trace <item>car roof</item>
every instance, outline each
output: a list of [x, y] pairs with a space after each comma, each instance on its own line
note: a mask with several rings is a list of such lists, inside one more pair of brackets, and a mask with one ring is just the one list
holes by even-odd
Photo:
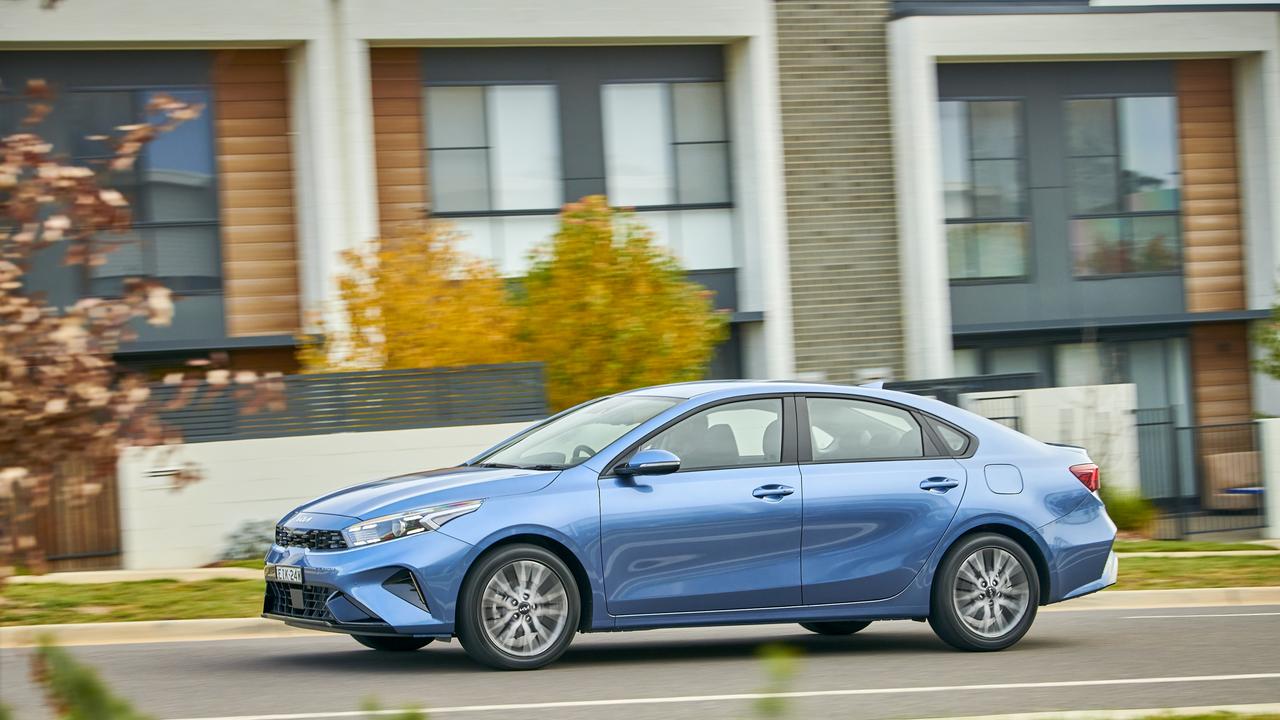
[[702, 380], [653, 386], [627, 391], [622, 395], [660, 396], [690, 399], [706, 395], [730, 396], [763, 393], [847, 393], [874, 395], [903, 395], [864, 386], [858, 387], [824, 383], [781, 380]]

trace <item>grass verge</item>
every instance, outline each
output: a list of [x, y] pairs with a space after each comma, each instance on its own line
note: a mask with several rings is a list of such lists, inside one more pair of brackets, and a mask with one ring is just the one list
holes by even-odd
[[1261, 544], [1168, 540], [1117, 540], [1114, 545], [1116, 552], [1191, 552], [1214, 551], [1263, 551], [1276, 549], [1270, 546]]
[[[185, 582], [162, 580], [120, 583], [71, 585], [55, 584], [6, 584], [0, 588], [0, 626], [179, 619], [254, 617], [260, 613], [264, 586], [261, 580], [228, 580]], [[1113, 588], [1123, 590], [1255, 586], [1280, 586], [1280, 556], [1247, 557], [1159, 558], [1128, 558], [1121, 561], [1119, 583]]]
[[1120, 590], [1138, 590], [1187, 588], [1280, 586], [1280, 556], [1255, 556], [1251, 557], [1207, 557], [1185, 558], [1159, 557], [1121, 558], [1118, 583], [1112, 588]]
[[218, 579], [195, 582], [155, 581], [74, 585], [52, 584], [6, 584], [0, 588], [0, 626], [155, 620], [253, 617], [261, 613], [264, 588], [264, 581]]

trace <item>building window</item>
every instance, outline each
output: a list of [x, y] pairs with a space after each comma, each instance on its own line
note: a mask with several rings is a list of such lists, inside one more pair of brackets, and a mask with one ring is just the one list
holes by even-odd
[[534, 210], [557, 211], [562, 201], [556, 89], [553, 85], [494, 85], [490, 86], [430, 87], [426, 90], [428, 162], [432, 175], [432, 206], [436, 214], [460, 212], [494, 212]]
[[1071, 236], [1075, 276], [1090, 277], [1135, 273], [1166, 273], [1179, 271], [1181, 260], [1179, 229], [1180, 187], [1178, 164], [1176, 101], [1172, 96], [1129, 97], [1068, 99], [1065, 110], [1067, 135]]
[[635, 209], [636, 220], [651, 230], [655, 241], [672, 251], [689, 271], [736, 268], [728, 119], [726, 109], [722, 46], [503, 48], [435, 48], [423, 51], [424, 109], [431, 210], [435, 217], [449, 219], [460, 233], [460, 250], [494, 261], [506, 277], [527, 273], [530, 251], [558, 231], [557, 212], [563, 203], [588, 195], [606, 195], [612, 205]]
[[601, 89], [607, 195], [612, 205], [637, 208], [637, 218], [654, 230], [655, 236], [679, 255], [687, 268], [698, 269], [734, 267], [729, 143], [722, 82], [666, 82], [662, 83], [605, 83]]
[[701, 82], [697, 83], [648, 83], [606, 84], [602, 89], [603, 114], [608, 193], [612, 203], [628, 207], [718, 204], [727, 204], [730, 200], [728, 142], [722, 83]]
[[432, 86], [426, 88], [427, 148], [433, 215], [451, 219], [465, 237], [464, 249], [480, 256], [495, 259], [507, 274], [515, 274], [532, 248], [555, 232], [555, 216], [563, 201], [556, 86], [542, 85]]
[[[73, 89], [60, 97], [58, 108], [37, 130], [57, 148], [66, 150], [73, 163], [102, 170], [104, 184], [121, 192], [129, 200], [132, 220], [129, 230], [99, 233], [94, 239], [96, 249], [104, 254], [104, 264], [79, 267], [78, 295], [109, 296], [120, 294], [125, 278], [145, 276], [156, 279], [180, 295], [208, 295], [221, 293], [221, 265], [210, 95], [206, 89]], [[132, 167], [113, 169], [106, 168], [115, 151], [99, 137], [117, 127], [135, 123], [146, 116], [146, 106], [158, 92], [205, 108], [199, 117], [161, 134], [145, 146]], [[153, 123], [162, 121], [159, 115], [149, 118]]]
[[1023, 137], [1022, 102], [1017, 100], [948, 100], [940, 103], [940, 118], [945, 212], [950, 278], [959, 281], [1022, 278], [1028, 275], [1028, 231]]

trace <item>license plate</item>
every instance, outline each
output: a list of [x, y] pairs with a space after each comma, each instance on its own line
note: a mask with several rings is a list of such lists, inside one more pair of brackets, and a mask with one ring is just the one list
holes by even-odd
[[265, 567], [266, 579], [284, 583], [299, 584], [303, 584], [303, 568], [295, 566], [286, 566], [274, 565]]

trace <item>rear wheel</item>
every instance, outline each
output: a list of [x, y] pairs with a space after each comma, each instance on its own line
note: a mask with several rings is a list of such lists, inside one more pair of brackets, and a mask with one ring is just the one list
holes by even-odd
[[432, 642], [433, 638], [425, 638], [400, 636], [352, 635], [353, 639], [362, 645], [372, 649], [381, 651], [402, 652], [415, 651]]
[[847, 636], [858, 632], [870, 625], [870, 621], [829, 621], [825, 622], [816, 622], [800, 623], [801, 627], [817, 634], [831, 636]]
[[972, 651], [991, 651], [1004, 649], [1016, 643], [1031, 627], [1037, 611], [1040, 594], [1039, 579], [1032, 559], [1018, 543], [1003, 535], [984, 533], [966, 538], [949, 551], [936, 572], [931, 591], [931, 612], [928, 620], [940, 638], [957, 649]]
[[538, 546], [520, 544], [503, 547], [479, 560], [464, 582], [458, 609], [457, 632], [464, 649], [474, 660], [495, 668], [515, 670], [536, 669], [552, 662], [566, 650], [575, 635], [579, 623], [580, 605], [578, 589], [572, 573], [558, 556]]

